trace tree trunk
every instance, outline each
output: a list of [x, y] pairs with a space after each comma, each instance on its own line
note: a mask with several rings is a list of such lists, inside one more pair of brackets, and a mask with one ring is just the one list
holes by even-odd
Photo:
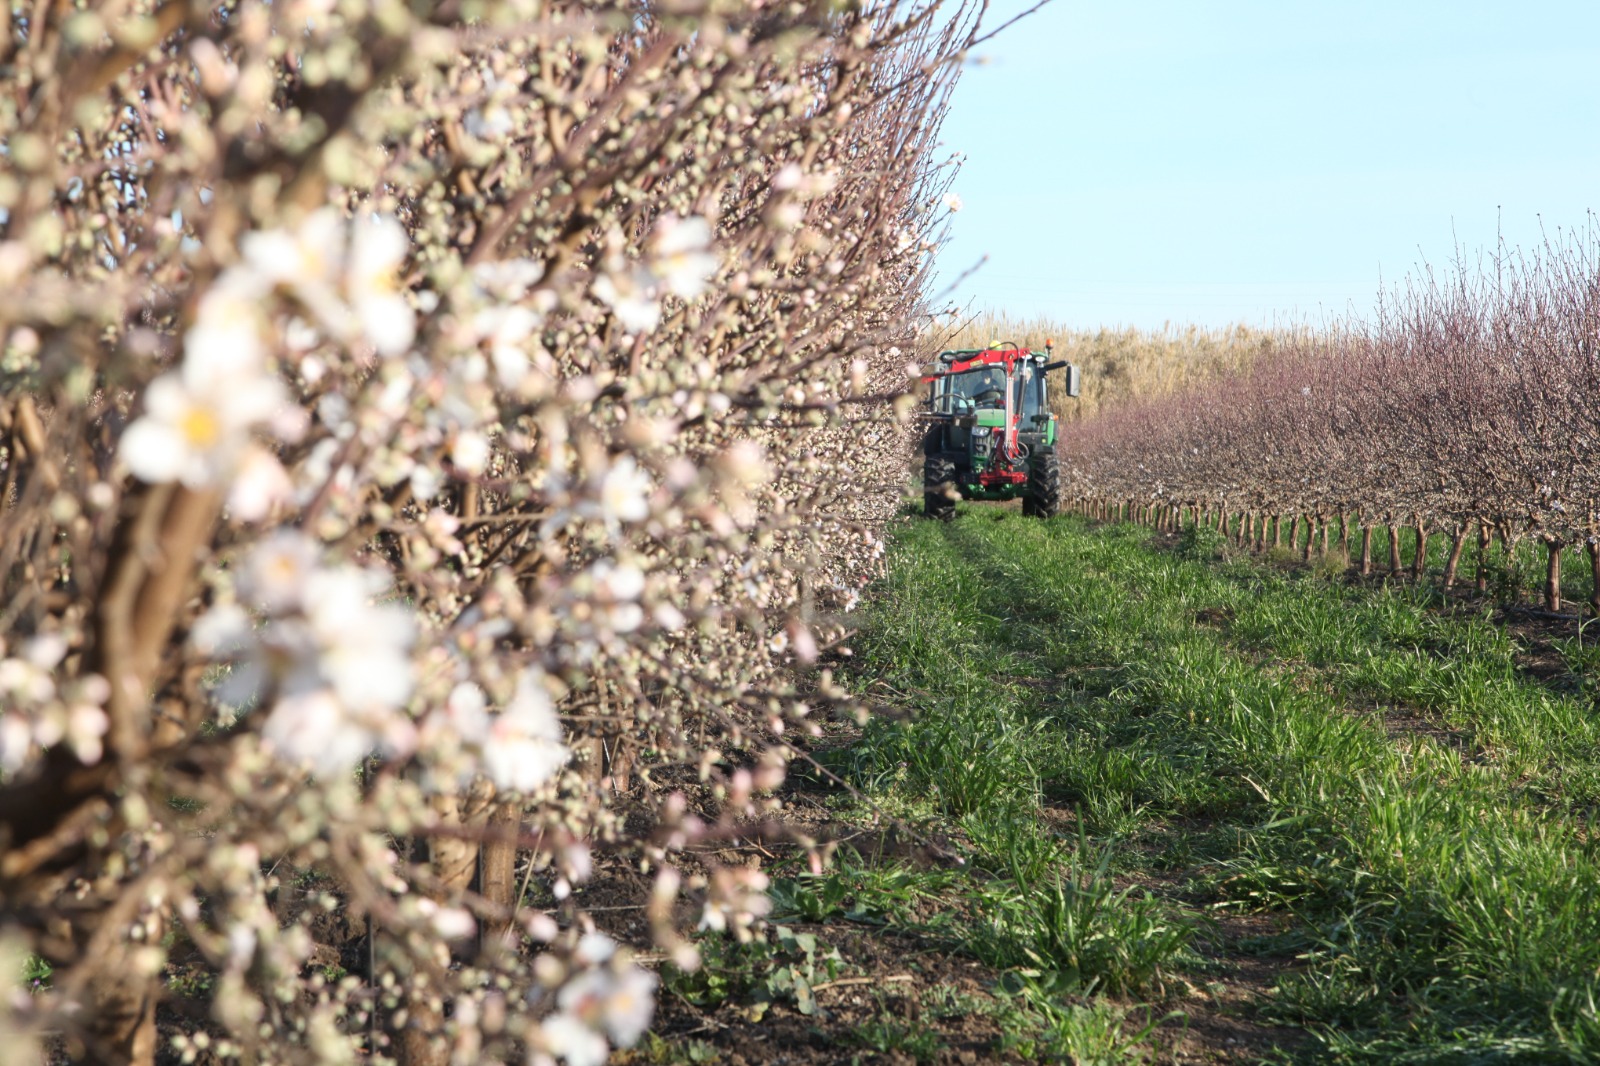
[[1302, 562], [1309, 562], [1313, 554], [1315, 537], [1315, 529], [1312, 516], [1307, 515], [1305, 520], [1306, 526], [1306, 541], [1301, 554]]
[[1562, 605], [1561, 592], [1561, 555], [1563, 547], [1562, 541], [1547, 540], [1547, 571], [1544, 594], [1546, 609], [1553, 612], [1559, 611]]
[[1452, 537], [1451, 548], [1447, 561], [1444, 575], [1443, 586], [1447, 590], [1453, 587], [1457, 581], [1459, 563], [1465, 546], [1470, 526], [1468, 522], [1460, 522], [1456, 527]]
[[1360, 575], [1369, 576], [1372, 572], [1372, 527], [1368, 525], [1363, 525], [1362, 530], [1360, 564]]
[[1590, 563], [1592, 584], [1589, 606], [1592, 614], [1595, 618], [1600, 618], [1600, 543], [1592, 538], [1586, 542], [1585, 549]]
[[1486, 592], [1488, 587], [1488, 554], [1492, 536], [1489, 524], [1485, 521], [1479, 519], [1477, 544], [1478, 550], [1475, 587], [1478, 592]]
[[1348, 557], [1350, 545], [1349, 538], [1349, 524], [1348, 517], [1345, 513], [1341, 512], [1339, 516], [1339, 521], [1340, 531], [1338, 545], [1339, 550], [1345, 553], [1346, 557]]
[[1281, 547], [1283, 542], [1282, 514], [1272, 516], [1273, 534], [1273, 547]]
[[1420, 581], [1424, 575], [1427, 561], [1427, 547], [1429, 536], [1428, 529], [1420, 519], [1415, 525], [1416, 539], [1416, 545], [1412, 568], [1414, 578]]
[[1398, 575], [1402, 568], [1399, 532], [1399, 527], [1392, 523], [1387, 526], [1389, 539], [1389, 572], [1394, 575]]
[[1288, 546], [1291, 552], [1297, 550], [1300, 530], [1300, 516], [1296, 513], [1292, 519], [1289, 532], [1288, 542]]
[[[442, 824], [459, 827], [464, 831], [459, 837], [437, 836], [427, 840], [427, 858], [436, 882], [437, 897], [441, 902], [459, 895], [469, 889], [478, 872], [479, 846], [478, 838], [487, 824], [493, 799], [493, 787], [480, 779], [466, 795], [440, 795], [433, 798], [432, 805]], [[400, 1066], [446, 1066], [450, 1058], [448, 1043], [445, 1038], [442, 989], [430, 987], [420, 995], [405, 1002], [405, 1023], [395, 1035], [396, 1058]]]
[[1259, 552], [1264, 551], [1266, 547], [1266, 541], [1268, 517], [1264, 512], [1259, 515], [1255, 548]]
[[[514, 839], [500, 839], [509, 836], [514, 837], [520, 828], [522, 812], [519, 804], [500, 802], [490, 812], [487, 823], [489, 837], [481, 851], [479, 872], [480, 892], [486, 900], [505, 909], [508, 914], [514, 916], [517, 903], [515, 877], [517, 847]], [[511, 927], [511, 918], [495, 926], [485, 923], [481, 939], [485, 945], [504, 938]]]
[[1325, 559], [1329, 552], [1329, 528], [1332, 522], [1325, 516], [1319, 516], [1320, 540], [1320, 553]]
[[162, 987], [157, 981], [132, 978], [126, 970], [105, 970], [93, 974], [88, 983], [88, 1000], [93, 1011], [92, 1026], [94, 1044], [78, 1062], [100, 1066], [151, 1066], [155, 1061], [158, 1039], [155, 1014]]

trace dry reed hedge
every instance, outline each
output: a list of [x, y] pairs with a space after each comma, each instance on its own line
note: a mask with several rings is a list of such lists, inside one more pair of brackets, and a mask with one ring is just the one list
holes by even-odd
[[1076, 400], [1055, 397], [1053, 403], [1057, 416], [1067, 422], [1090, 418], [1105, 409], [1136, 400], [1159, 396], [1241, 371], [1260, 359], [1272, 357], [1293, 339], [1294, 331], [1270, 331], [1242, 325], [1211, 329], [1193, 326], [1145, 330], [1132, 327], [1104, 328], [1094, 331], [1070, 329], [1042, 317], [1026, 318], [988, 312], [969, 317], [946, 314], [922, 334], [929, 349], [986, 347], [994, 340], [1011, 340], [1024, 347], [1040, 349], [1051, 339], [1058, 354], [1082, 368], [1082, 396]]

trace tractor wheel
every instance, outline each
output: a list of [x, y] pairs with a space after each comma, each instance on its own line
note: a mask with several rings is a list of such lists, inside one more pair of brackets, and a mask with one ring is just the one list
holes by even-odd
[[1036, 456], [1030, 467], [1027, 496], [1024, 502], [1024, 512], [1045, 519], [1051, 518], [1058, 513], [1060, 502], [1060, 477], [1059, 460], [1054, 450], [1049, 449]]
[[953, 520], [955, 514], [956, 468], [953, 461], [942, 456], [932, 455], [924, 457], [925, 514], [929, 517], [945, 521]]

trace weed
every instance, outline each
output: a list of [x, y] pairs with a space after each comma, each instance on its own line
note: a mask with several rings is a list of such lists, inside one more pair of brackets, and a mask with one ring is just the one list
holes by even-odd
[[23, 985], [30, 994], [49, 990], [54, 969], [46, 959], [34, 954], [28, 954], [24, 960], [22, 974]]
[[1187, 945], [1193, 934], [1193, 924], [1170, 914], [1170, 908], [1129, 886], [1118, 890], [1110, 877], [1111, 849], [1103, 849], [1092, 867], [1080, 867], [1077, 862], [1089, 852], [1086, 840], [1060, 873], [1044, 881], [1021, 878], [996, 883], [978, 892], [980, 923], [973, 925], [967, 947], [977, 958], [999, 968], [1026, 967], [1048, 975], [1058, 990], [1080, 992], [1100, 990], [1116, 993], [1143, 991], [1159, 985], [1162, 967]]
[[882, 1054], [897, 1053], [911, 1058], [920, 1063], [933, 1062], [945, 1045], [935, 1031], [885, 1014], [880, 1014], [857, 1025], [844, 1035], [845, 1044]]
[[846, 846], [837, 853], [832, 868], [819, 875], [808, 874], [776, 879], [769, 891], [774, 919], [819, 922], [836, 917], [851, 921], [907, 927], [916, 923], [916, 908], [920, 902], [940, 896], [955, 881], [955, 875], [942, 871], [921, 871], [903, 866], [865, 863], [855, 850]]
[[1180, 534], [1176, 549], [1178, 554], [1184, 558], [1197, 561], [1208, 561], [1221, 559], [1224, 553], [1226, 541], [1221, 531], [1213, 526], [1191, 521], [1184, 525]]
[[719, 1061], [719, 1054], [713, 1046], [701, 1040], [670, 1040], [652, 1032], [647, 1032], [635, 1049], [616, 1052], [610, 1060], [622, 1066], [708, 1066]]
[[788, 1002], [802, 1015], [812, 1015], [818, 1010], [811, 985], [836, 977], [844, 966], [840, 953], [819, 943], [813, 933], [798, 933], [782, 925], [772, 928], [772, 939], [759, 939], [743, 944], [719, 938], [706, 938], [700, 942], [701, 967], [693, 973], [669, 966], [663, 970], [664, 987], [690, 1004], [702, 1008], [715, 1008], [729, 1002], [738, 1004], [749, 1021], [759, 1022], [775, 1002]]
[[1147, 1040], [1163, 1020], [1145, 1007], [1142, 1019], [1134, 1020], [1135, 1010], [1104, 1003], [1083, 1004], [1063, 999], [1048, 983], [1014, 972], [1001, 981], [1002, 1005], [998, 1016], [1004, 1031], [998, 1050], [1006, 1055], [1091, 1066], [1112, 1066], [1150, 1061]]
[[215, 983], [215, 974], [203, 971], [185, 971], [169, 975], [166, 980], [167, 988], [175, 994], [185, 998], [196, 999], [209, 997]]

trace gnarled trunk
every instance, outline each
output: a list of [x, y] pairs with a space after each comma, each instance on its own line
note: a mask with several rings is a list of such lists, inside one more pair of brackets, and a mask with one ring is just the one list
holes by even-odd
[[1399, 526], [1392, 523], [1387, 526], [1389, 541], [1389, 572], [1394, 575], [1398, 575], [1402, 569], [1402, 565], [1399, 532]]
[[1488, 587], [1488, 555], [1492, 537], [1490, 525], [1485, 521], [1479, 519], [1477, 545], [1478, 551], [1475, 587], [1478, 592], [1486, 592]]
[[1420, 581], [1424, 575], [1427, 561], [1427, 548], [1429, 536], [1429, 532], [1424, 522], [1419, 518], [1415, 526], [1416, 542], [1412, 568], [1414, 578]]
[[1446, 564], [1443, 582], [1443, 587], [1448, 590], [1456, 584], [1459, 564], [1466, 542], [1471, 523], [1463, 522], [1457, 525], [1452, 536], [1451, 549]]
[[1600, 543], [1592, 538], [1584, 545], [1590, 563], [1592, 584], [1589, 605], [1592, 616], [1600, 619]]
[[1363, 525], [1362, 530], [1360, 564], [1359, 572], [1363, 576], [1369, 576], [1372, 572], [1372, 536], [1373, 528], [1369, 525]]
[[1563, 544], [1560, 540], [1546, 539], [1547, 557], [1547, 570], [1544, 592], [1545, 608], [1553, 612], [1560, 610], [1562, 605], [1561, 588], [1561, 568]]

